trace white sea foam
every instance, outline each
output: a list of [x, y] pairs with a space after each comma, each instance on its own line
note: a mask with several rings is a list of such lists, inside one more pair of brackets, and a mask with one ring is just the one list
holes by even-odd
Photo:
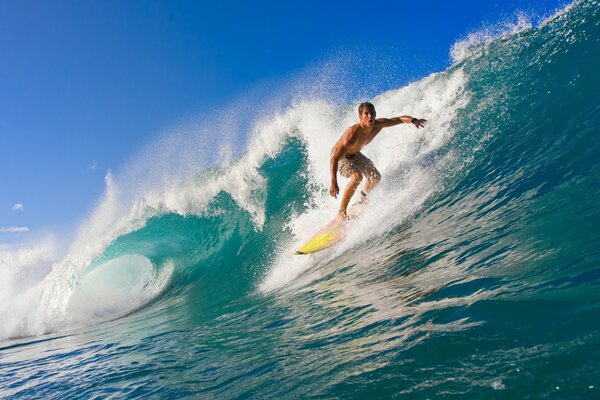
[[49, 273], [51, 264], [56, 260], [56, 250], [53, 238], [46, 238], [33, 245], [23, 245], [22, 247], [0, 246], [0, 321], [0, 338], [23, 334], [27, 331], [27, 317], [32, 314], [34, 305], [38, 302], [43, 288], [42, 282], [45, 276]]

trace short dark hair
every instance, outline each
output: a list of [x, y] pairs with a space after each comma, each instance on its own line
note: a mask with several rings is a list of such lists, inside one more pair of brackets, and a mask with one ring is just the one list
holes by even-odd
[[372, 112], [375, 112], [375, 107], [372, 103], [368, 102], [364, 102], [360, 104], [358, 108], [359, 115], [362, 115], [363, 111], [365, 108], [369, 108]]

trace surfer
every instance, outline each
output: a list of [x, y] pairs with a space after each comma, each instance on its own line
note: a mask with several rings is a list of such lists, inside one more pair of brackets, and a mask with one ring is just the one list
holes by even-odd
[[361, 193], [361, 202], [366, 200], [368, 193], [380, 182], [381, 176], [371, 160], [362, 154], [361, 150], [374, 139], [377, 134], [384, 128], [404, 123], [411, 123], [418, 128], [424, 127], [427, 121], [408, 116], [375, 119], [376, 113], [374, 105], [368, 102], [360, 103], [358, 110], [360, 122], [348, 128], [341, 136], [333, 147], [330, 165], [331, 179], [330, 193], [335, 199], [339, 193], [339, 188], [337, 180], [338, 169], [342, 176], [349, 178], [350, 182], [346, 187], [342, 197], [339, 212], [340, 217], [348, 220], [347, 207], [356, 190], [365, 176], [366, 180], [364, 189]]

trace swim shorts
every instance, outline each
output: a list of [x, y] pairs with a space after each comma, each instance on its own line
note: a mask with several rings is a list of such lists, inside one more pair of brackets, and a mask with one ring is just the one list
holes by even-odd
[[360, 152], [353, 155], [346, 156], [339, 161], [338, 166], [338, 170], [342, 176], [348, 178], [354, 173], [358, 171], [364, 175], [368, 177], [374, 175], [377, 171], [372, 161]]

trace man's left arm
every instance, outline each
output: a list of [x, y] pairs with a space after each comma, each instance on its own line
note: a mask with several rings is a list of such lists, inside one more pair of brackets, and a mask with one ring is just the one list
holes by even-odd
[[418, 128], [424, 127], [428, 120], [415, 118], [411, 116], [404, 115], [404, 116], [395, 117], [391, 118], [382, 118], [377, 120], [377, 122], [381, 123], [382, 127], [389, 127], [394, 126], [405, 123], [410, 123], [414, 125]]

